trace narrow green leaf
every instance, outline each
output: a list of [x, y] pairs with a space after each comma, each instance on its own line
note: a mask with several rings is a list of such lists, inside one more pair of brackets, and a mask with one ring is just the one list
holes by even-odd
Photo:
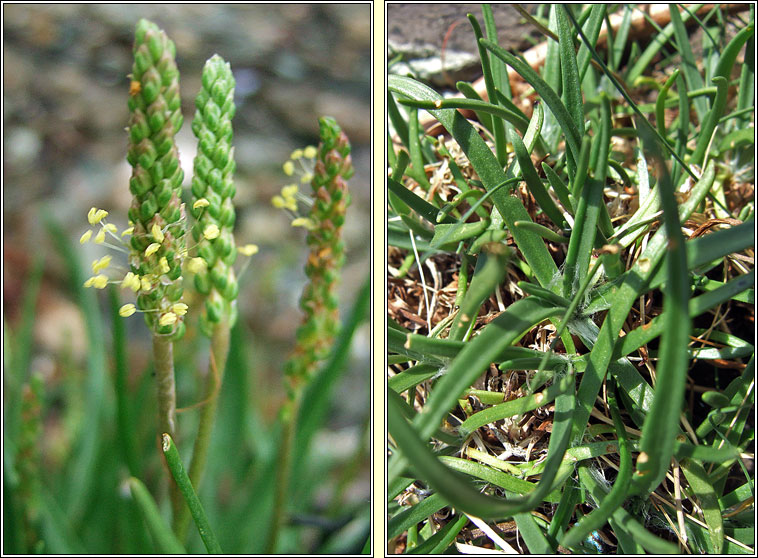
[[542, 168], [554, 192], [567, 212], [573, 216], [575, 213], [575, 204], [573, 204], [570, 198], [570, 193], [566, 185], [552, 168], [546, 163], [542, 163]]
[[511, 123], [521, 132], [525, 133], [529, 122], [521, 115], [507, 108], [488, 102], [480, 100], [455, 98], [433, 101], [423, 101], [412, 99], [401, 99], [399, 102], [404, 105], [426, 110], [435, 109], [458, 109], [471, 110], [493, 116]]
[[[407, 189], [401, 184], [393, 179], [388, 177], [387, 182], [388, 191], [395, 195], [406, 204], [415, 211], [422, 217], [432, 224], [437, 224], [437, 217], [439, 213], [439, 209], [416, 194]], [[448, 216], [443, 221], [447, 223], [455, 223], [454, 219]]]
[[443, 497], [439, 494], [432, 494], [417, 504], [404, 510], [388, 520], [387, 525], [387, 539], [390, 540], [395, 538], [400, 535], [411, 526], [419, 523], [438, 511], [447, 505]]
[[460, 514], [454, 519], [447, 522], [438, 532], [418, 546], [407, 552], [407, 554], [442, 554], [455, 540], [458, 534], [468, 522], [468, 518], [464, 515]]
[[[605, 4], [593, 4], [590, 9], [589, 16], [586, 22], [582, 24], [582, 28], [589, 39], [590, 44], [595, 45], [600, 33], [607, 8]], [[592, 56], [585, 43], [580, 43], [577, 59], [578, 75], [580, 80], [583, 80], [589, 67]]]
[[[676, 5], [672, 4], [669, 7], [671, 22], [674, 28], [674, 34], [678, 52], [681, 58], [681, 70], [689, 90], [702, 89], [704, 84], [695, 60], [690, 43], [689, 35], [683, 22], [679, 9]], [[708, 109], [708, 104], [705, 98], [696, 98], [694, 104], [697, 117], [699, 122], [703, 122], [705, 113]], [[679, 74], [679, 67], [675, 73]], [[681, 96], [683, 91], [678, 91]]]
[[168, 466], [190, 511], [201, 538], [208, 552], [212, 554], [224, 554], [209, 523], [202, 505], [199, 500], [183, 465], [177, 449], [172, 439], [167, 433], [162, 433], [162, 448]]
[[[675, 32], [675, 27], [673, 23], [669, 23], [658, 33], [653, 36], [651, 42], [642, 54], [632, 59], [636, 61], [632, 67], [626, 74], [626, 81], [631, 84], [646, 70], [648, 69], [653, 59]], [[702, 7], [702, 3], [689, 7], [691, 11], [685, 11], [681, 18], [681, 22], [685, 22], [689, 20], [692, 14]]]
[[[507, 178], [490, 149], [469, 122], [456, 111], [442, 109], [429, 111], [451, 134], [461, 147], [488, 191], [497, 189]], [[520, 200], [502, 189], [493, 193], [492, 197], [498, 211], [510, 229], [518, 246], [542, 286], [548, 286], [557, 272], [557, 268], [544, 243], [539, 236], [529, 231], [513, 230], [513, 222], [532, 220]], [[398, 76], [389, 76], [388, 81], [390, 90], [410, 98], [435, 101], [441, 98], [439, 94], [412, 79]]]
[[602, 59], [591, 45], [586, 35], [579, 26], [570, 11], [566, 13], [578, 31], [583, 41], [591, 52], [593, 57], [604, 73], [629, 104], [630, 107], [638, 117], [640, 122], [656, 135], [663, 145], [682, 167], [693, 179], [697, 178], [693, 171], [691, 170], [668, 143], [660, 136], [652, 125], [645, 117], [619, 81], [607, 67]]
[[553, 384], [542, 392], [508, 401], [485, 409], [470, 416], [458, 427], [458, 434], [465, 439], [480, 427], [513, 416], [520, 415], [548, 404], [561, 394], [567, 392], [570, 387], [566, 381], [560, 381]]
[[[489, 59], [495, 92], [504, 95], [511, 100], [512, 95], [507, 67], [497, 58], [489, 53]], [[482, 12], [487, 38], [497, 44], [498, 43], [497, 30], [492, 9], [490, 4], [482, 4]], [[505, 126], [506, 131], [505, 138], [507, 142], [509, 136], [508, 125]], [[496, 98], [491, 100], [496, 103], [500, 101]]]
[[[456, 89], [466, 97], [466, 99], [477, 101], [485, 102], [470, 83], [461, 81], [457, 81], [456, 84]], [[477, 119], [490, 133], [494, 133], [493, 131], [492, 118], [490, 114], [480, 110], [474, 109]], [[525, 118], [524, 120], [524, 125], [528, 122]]]
[[621, 459], [617, 476], [610, 491], [600, 503], [597, 509], [583, 517], [581, 521], [565, 534], [561, 542], [567, 548], [575, 547], [591, 532], [602, 527], [623, 503], [630, 488], [629, 480], [632, 474], [632, 458], [626, 436], [625, 426], [620, 416], [615, 395], [615, 387], [612, 381], [608, 394], [608, 403], [617, 435], [619, 452]]
[[119, 445], [123, 452], [123, 457], [128, 467], [130, 474], [134, 476], [140, 473], [134, 428], [129, 406], [131, 400], [129, 396], [127, 379], [128, 373], [128, 366], [127, 345], [124, 320], [118, 313], [121, 304], [116, 287], [112, 285], [109, 291], [109, 295], [112, 316], [114, 364], [115, 368], [115, 387], [117, 402], [117, 416], [120, 441]]
[[698, 139], [691, 160], [693, 164], [703, 166], [707, 152], [710, 148], [714, 133], [719, 120], [723, 116], [726, 106], [728, 90], [728, 79], [721, 76], [717, 76], [712, 79], [717, 88], [717, 94], [710, 111], [708, 112], [704, 121], [698, 133]]
[[[402, 416], [393, 399], [388, 399], [388, 429], [403, 455], [409, 460], [416, 473], [423, 478], [454, 507], [482, 518], [501, 517], [529, 510], [542, 501], [543, 496], [547, 494], [554, 478], [563, 455], [568, 436], [556, 435], [555, 427], [550, 442], [551, 446], [558, 445], [557, 451], [548, 451], [548, 462], [553, 461], [550, 470], [547, 463], [541, 480], [536, 489], [525, 498], [506, 500], [482, 494], [457, 472], [445, 467], [431, 452], [412, 427]], [[564, 401], [570, 405], [570, 400]]]
[[[664, 102], [671, 87], [680, 74], [681, 69], [677, 68], [667, 80], [659, 92], [656, 102], [656, 123], [659, 134], [666, 139], [667, 135], [665, 124], [665, 119]], [[683, 92], [679, 92], [680, 96]], [[677, 11], [673, 8], [674, 11]]]
[[542, 183], [535, 169], [530, 156], [520, 137], [515, 133], [512, 138], [512, 142], [515, 154], [520, 166], [520, 170], [527, 186], [542, 210], [558, 227], [564, 227], [565, 221], [562, 214], [555, 204]]
[[440, 358], [451, 358], [457, 355], [465, 345], [462, 341], [434, 338], [388, 328], [388, 351], [403, 354], [420, 361], [424, 361], [433, 364], [441, 364]]
[[682, 470], [693, 493], [698, 499], [716, 555], [722, 553], [724, 542], [724, 527], [722, 515], [717, 496], [713, 488], [713, 484], [702, 465], [693, 459], [685, 459], [681, 461]]
[[108, 369], [105, 348], [104, 334], [105, 330], [95, 294], [91, 290], [83, 287], [84, 278], [80, 256], [59, 224], [46, 212], [44, 219], [46, 227], [54, 244], [66, 265], [70, 287], [84, 316], [87, 342], [87, 368], [83, 388], [83, 408], [87, 410], [87, 417], [71, 452], [72, 459], [67, 467], [66, 483], [63, 487], [69, 517], [81, 518], [87, 508], [87, 502], [95, 493], [90, 488], [98, 476], [95, 472], [98, 462], [97, 456], [101, 448], [104, 438], [101, 433], [103, 423], [110, 419], [112, 405], [108, 405], [110, 394], [106, 388]]
[[494, 320], [484, 327], [477, 336], [473, 338], [450, 364], [446, 373], [437, 384], [427, 400], [424, 412], [415, 421], [421, 437], [428, 439], [432, 432], [442, 421], [447, 412], [455, 405], [460, 394], [475, 382], [477, 377], [494, 361], [504, 348], [508, 347], [535, 324], [560, 313], [561, 309], [547, 303], [535, 297], [527, 297], [512, 304]]
[[[689, 304], [689, 316], [693, 318], [718, 305], [731, 299], [739, 293], [751, 288], [754, 284], [755, 278], [755, 270], [751, 270], [748, 274], [738, 276], [717, 289], [690, 299]], [[662, 315], [658, 315], [645, 325], [634, 329], [619, 340], [614, 352], [614, 358], [620, 358], [629, 354], [659, 336], [663, 331], [666, 325]]]
[[569, 238], [561, 235], [546, 227], [538, 223], [530, 222], [518, 221], [513, 224], [517, 228], [522, 228], [530, 230], [541, 236], [543, 238], [551, 242], [558, 243], [569, 243]]
[[[467, 16], [473, 28], [481, 61], [483, 76], [490, 101], [494, 103], [497, 102], [495, 83], [489, 55], [478, 41], [483, 37], [480, 26], [475, 16], [469, 13]], [[501, 167], [505, 166], [507, 162], [506, 140], [503, 122], [497, 119], [493, 119], [493, 127], [494, 131], [496, 155]]]
[[[678, 95], [679, 101], [679, 114], [677, 120], [677, 130], [675, 146], [675, 152], [680, 159], [684, 158], [687, 148], [688, 139], [689, 133], [690, 119], [690, 100], [688, 96], [680, 94]], [[672, 166], [672, 176], [676, 185], [680, 184], [682, 173], [684, 170], [677, 160]], [[677, 79], [677, 91], [681, 92], [685, 90], [685, 81], [681, 73]]]
[[626, 49], [628, 34], [631, 27], [632, 6], [628, 4], [623, 6], [623, 12], [624, 10], [622, 21], [617, 31], [613, 44], [613, 53], [614, 69], [617, 70], [620, 66], [623, 54]]
[[521, 535], [530, 553], [538, 555], [544, 555], [555, 554], [556, 550], [550, 543], [532, 514], [524, 513], [514, 514], [514, 519]]
[[186, 551], [181, 544], [162, 517], [154, 500], [142, 482], [132, 476], [128, 482], [133, 497], [142, 513], [147, 526], [159, 551], [166, 554], [186, 554]]
[[493, 244], [487, 246], [485, 251], [479, 256], [476, 269], [467, 292], [461, 304], [459, 312], [455, 315], [448, 338], [452, 340], [462, 340], [475, 322], [479, 309], [483, 303], [501, 283], [507, 271], [508, 260], [512, 257], [513, 251], [503, 244]]
[[579, 73], [577, 65], [577, 55], [574, 45], [572, 27], [566, 17], [565, 13], [570, 7], [563, 5], [556, 10], [559, 40], [562, 86], [562, 99], [580, 135], [584, 130], [584, 111]]
[[391, 94], [387, 94], [388, 108], [388, 117], [397, 135], [405, 146], [409, 149], [409, 133], [408, 124], [398, 109], [394, 96]]
[[[727, 255], [747, 249], [754, 244], [755, 234], [755, 226], [753, 220], [702, 236], [687, 242], [686, 254], [687, 270], [693, 270], [705, 266]], [[666, 281], [665, 271], [661, 267], [649, 281], [648, 289], [656, 288]]]
[[689, 289], [685, 248], [673, 185], [664, 162], [660, 156], [653, 136], [641, 130], [643, 141], [648, 151], [652, 153], [659, 176], [658, 184], [664, 215], [664, 224], [667, 240], [666, 256], [667, 270], [667, 284], [664, 293], [663, 313], [667, 324], [662, 335], [658, 368], [666, 373], [658, 375], [653, 403], [642, 430], [641, 452], [637, 459], [634, 483], [636, 490], [647, 493], [655, 489], [666, 474], [673, 454], [683, 399], [689, 361], [687, 350], [691, 322], [688, 311]]
[[430, 242], [430, 247], [434, 249], [443, 249], [451, 244], [455, 245], [459, 242], [472, 238], [477, 237], [489, 228], [489, 220], [484, 220], [471, 223], [441, 224], [435, 226], [434, 235]]
[[[623, 508], [618, 508], [613, 514], [612, 519], [616, 526], [615, 530], [622, 530], [629, 533], [639, 545], [652, 554], [678, 554], [679, 550], [678, 546], [666, 540], [660, 538], [652, 534]], [[582, 483], [588, 490], [596, 502], [602, 501], [606, 491], [593, 476], [590, 472], [589, 468], [579, 467], [579, 474]]]
[[438, 366], [426, 364], [418, 364], [407, 369], [389, 378], [387, 383], [387, 387], [399, 394], [435, 376], [439, 370]]
[[411, 169], [405, 171], [414, 178], [424, 190], [429, 191], [430, 185], [424, 167], [423, 153], [421, 143], [421, 133], [417, 109], [410, 109], [409, 113], [409, 154], [411, 162]]
[[578, 160], [580, 142], [581, 135], [573, 119], [555, 91], [526, 63], [497, 45], [485, 39], [481, 39], [480, 43], [509, 65], [533, 87], [548, 106], [564, 131], [568, 148], [575, 160]]

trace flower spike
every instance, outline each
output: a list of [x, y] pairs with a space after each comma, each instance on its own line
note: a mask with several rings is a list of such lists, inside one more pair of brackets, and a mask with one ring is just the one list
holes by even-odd
[[341, 238], [346, 209], [350, 202], [346, 181], [353, 173], [350, 155], [350, 145], [347, 137], [333, 118], [323, 117], [319, 120], [321, 141], [317, 151], [317, 158], [311, 183], [315, 201], [307, 218], [298, 218], [293, 221], [293, 226], [303, 226], [308, 230], [307, 241], [310, 251], [305, 270], [309, 280], [302, 295], [300, 306], [304, 313], [303, 322], [296, 334], [297, 340], [295, 351], [286, 368], [290, 399], [296, 399], [304, 384], [312, 377], [320, 361], [325, 358], [336, 334], [338, 325], [338, 310], [335, 292], [341, 268], [344, 261], [344, 245]]
[[234, 321], [236, 314], [237, 281], [233, 268], [237, 252], [232, 232], [236, 217], [233, 201], [235, 190], [233, 175], [235, 170], [234, 151], [232, 146], [233, 132], [231, 122], [235, 112], [234, 97], [235, 81], [229, 64], [215, 54], [205, 64], [202, 75], [202, 87], [196, 98], [196, 112], [192, 125], [192, 130], [198, 140], [198, 151], [194, 161], [194, 174], [191, 187], [193, 196], [192, 213], [196, 221], [192, 229], [193, 238], [197, 243], [198, 258], [193, 259], [189, 268], [195, 273], [195, 287], [205, 298], [205, 310], [201, 317], [201, 326], [209, 335], [214, 325], [223, 320]]
[[181, 104], [179, 93], [179, 73], [176, 66], [174, 43], [153, 23], [143, 19], [138, 22], [135, 37], [132, 79], [140, 85], [132, 88], [128, 103], [130, 112], [128, 161], [132, 167], [130, 185], [133, 201], [129, 211], [129, 219], [135, 225], [131, 237], [131, 266], [133, 273], [141, 278], [142, 288], [136, 305], [144, 311], [147, 324], [155, 333], [163, 335], [170, 334], [177, 338], [183, 334], [184, 326], [180, 319], [169, 323], [158, 318], [182, 299], [183, 289], [181, 272], [183, 256], [185, 252], [185, 218], [181, 195], [183, 172], [179, 163], [179, 154], [174, 138], [182, 125]]

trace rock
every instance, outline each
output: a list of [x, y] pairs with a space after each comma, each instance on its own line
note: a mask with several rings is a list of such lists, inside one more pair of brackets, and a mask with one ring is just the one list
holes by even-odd
[[[407, 67], [397, 66], [392, 72], [401, 74], [411, 70], [420, 78], [428, 81], [437, 86], [453, 86], [456, 80], [470, 80], [481, 74], [478, 50], [471, 25], [467, 18], [467, 12], [476, 16], [484, 33], [481, 4], [392, 4], [387, 4], [388, 60], [400, 54]], [[522, 17], [511, 4], [494, 4], [492, 6], [499, 44], [506, 49], [525, 49], [532, 45], [527, 37], [539, 35], [531, 25], [522, 23]], [[536, 5], [531, 5], [526, 8], [535, 11]]]

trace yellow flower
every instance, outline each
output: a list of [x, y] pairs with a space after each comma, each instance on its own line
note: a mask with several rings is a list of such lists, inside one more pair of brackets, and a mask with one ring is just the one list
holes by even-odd
[[106, 232], [111, 232], [109, 233], [115, 234], [117, 231], [117, 227], [113, 224], [105, 224], [102, 226], [102, 230]]
[[292, 176], [294, 173], [294, 165], [291, 161], [287, 160], [283, 165], [283, 170], [286, 176]]
[[177, 315], [173, 312], [167, 312], [161, 316], [158, 323], [161, 327], [175, 324], [177, 320]]
[[109, 254], [97, 260], [93, 261], [92, 265], [92, 269], [93, 273], [98, 273], [108, 267], [110, 263], [112, 258]]
[[100, 274], [95, 277], [93, 277], [92, 286], [98, 289], [104, 289], [107, 285], [108, 281], [108, 277], [104, 274]]
[[309, 159], [312, 159], [316, 157], [317, 153], [317, 148], [313, 146], [307, 146], [304, 150], [304, 156]]
[[211, 204], [210, 203], [207, 199], [203, 198], [200, 198], [193, 203], [193, 209], [203, 208], [207, 207]]
[[188, 305], [184, 303], [175, 303], [171, 308], [172, 311], [178, 316], [182, 316], [186, 314], [188, 309]]
[[238, 253], [248, 257], [258, 253], [259, 249], [258, 245], [252, 244], [248, 244], [237, 248]]
[[207, 240], [212, 240], [218, 237], [220, 233], [219, 227], [215, 224], [207, 225], [203, 231], [203, 235]]
[[170, 267], [167, 261], [167, 258], [164, 256], [165, 257], [161, 257], [159, 261], [159, 265], [161, 273], [165, 274], [169, 272], [170, 271]]
[[272, 198], [272, 205], [277, 208], [281, 209], [287, 206], [287, 203], [282, 196], [276, 195]]
[[90, 277], [85, 281], [83, 285], [85, 288], [89, 288], [92, 287], [95, 277]]
[[151, 233], [154, 240], [158, 243], [162, 243], [164, 239], [164, 235], [161, 229], [158, 225], [157, 223], [154, 223], [151, 228]]
[[291, 225], [294, 227], [303, 227], [308, 230], [312, 230], [316, 227], [314, 221], [308, 218], [302, 217], [298, 217], [292, 221]]
[[119, 315], [122, 317], [128, 317], [132, 315], [136, 312], [136, 308], [134, 304], [130, 303], [123, 305], [119, 310]]
[[133, 234], [134, 228], [134, 226], [132, 226], [126, 229], [121, 233], [121, 237], [125, 237], [124, 236]]
[[103, 219], [108, 215], [107, 211], [93, 207], [88, 211], [88, 222], [92, 225], [99, 223]]
[[196, 257], [189, 260], [187, 264], [188, 270], [193, 273], [199, 273], [203, 271], [207, 268], [207, 263], [204, 259], [199, 257]]
[[149, 291], [152, 289], [152, 285], [150, 280], [147, 276], [142, 276], [138, 279], [140, 279], [140, 289], [144, 291]]
[[158, 243], [151, 243], [146, 249], [144, 253], [145, 257], [148, 258], [160, 249], [160, 244]]
[[94, 242], [97, 244], [101, 244], [104, 242], [105, 238], [105, 230], [101, 229], [97, 234], [95, 237]]
[[140, 278], [130, 271], [129, 271], [122, 280], [121, 284], [121, 288], [129, 288], [136, 293], [140, 290]]
[[282, 187], [281, 194], [284, 199], [294, 198], [297, 193], [299, 189], [298, 184], [293, 184]]
[[290, 157], [291, 160], [295, 160], [299, 159], [304, 156], [303, 155], [303, 150], [301, 149], [297, 149], [292, 152], [292, 153]]
[[301, 183], [304, 184], [310, 183], [313, 179], [313, 175], [310, 173], [306, 173], [304, 174], [303, 174], [300, 180]]
[[87, 230], [86, 232], [82, 234], [79, 240], [80, 244], [83, 244], [89, 241], [92, 235], [92, 230]]

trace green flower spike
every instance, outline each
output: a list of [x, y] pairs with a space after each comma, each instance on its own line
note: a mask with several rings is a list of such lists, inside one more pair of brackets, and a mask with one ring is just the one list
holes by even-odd
[[[315, 198], [307, 220], [307, 241], [310, 251], [305, 270], [309, 280], [300, 301], [300, 306], [304, 314], [303, 321], [296, 333], [296, 346], [285, 367], [288, 398], [281, 411], [283, 426], [275, 488], [273, 517], [265, 552], [275, 554], [279, 532], [285, 520], [285, 501], [294, 446], [294, 429], [304, 389], [328, 354], [338, 330], [338, 305], [336, 289], [344, 259], [344, 245], [341, 238], [346, 209], [350, 202], [346, 180], [353, 175], [349, 140], [332, 117], [323, 117], [319, 119], [320, 139], [311, 184]], [[288, 164], [284, 169], [286, 174], [291, 175], [291, 168]]]
[[338, 303], [335, 293], [344, 259], [344, 245], [341, 237], [346, 209], [350, 202], [346, 180], [353, 175], [348, 138], [333, 118], [323, 117], [319, 120], [321, 142], [318, 148], [317, 159], [311, 184], [314, 192], [314, 203], [310, 211], [307, 243], [310, 249], [305, 271], [309, 281], [304, 290], [300, 303], [304, 315], [302, 324], [296, 333], [296, 348], [286, 368], [291, 399], [295, 397], [301, 386], [313, 376], [319, 363], [326, 357], [336, 335], [338, 326]]
[[130, 111], [128, 161], [133, 168], [129, 186], [134, 198], [128, 214], [134, 226], [131, 242], [130, 264], [132, 272], [139, 277], [144, 286], [137, 299], [137, 305], [145, 314], [146, 322], [154, 333], [180, 338], [184, 331], [183, 318], [173, 310], [173, 306], [181, 302], [183, 292], [182, 279], [182, 262], [186, 253], [184, 236], [185, 217], [181, 197], [183, 174], [174, 137], [182, 125], [181, 104], [179, 92], [179, 74], [175, 61], [175, 46], [154, 23], [141, 19], [137, 24], [133, 51], [134, 61], [128, 106]]
[[192, 228], [192, 235], [197, 244], [198, 259], [193, 260], [191, 269], [195, 274], [195, 285], [198, 291], [205, 296], [205, 307], [200, 323], [209, 336], [214, 326], [223, 320], [233, 323], [236, 316], [236, 300], [238, 287], [233, 267], [237, 253], [232, 232], [235, 221], [233, 174], [235, 170], [232, 142], [233, 134], [231, 122], [235, 112], [234, 97], [235, 82], [230, 66], [219, 55], [214, 55], [205, 64], [202, 75], [202, 88], [196, 98], [196, 113], [191, 127], [198, 140], [198, 151], [194, 163], [194, 176], [192, 182], [193, 207], [192, 212], [195, 222]]

